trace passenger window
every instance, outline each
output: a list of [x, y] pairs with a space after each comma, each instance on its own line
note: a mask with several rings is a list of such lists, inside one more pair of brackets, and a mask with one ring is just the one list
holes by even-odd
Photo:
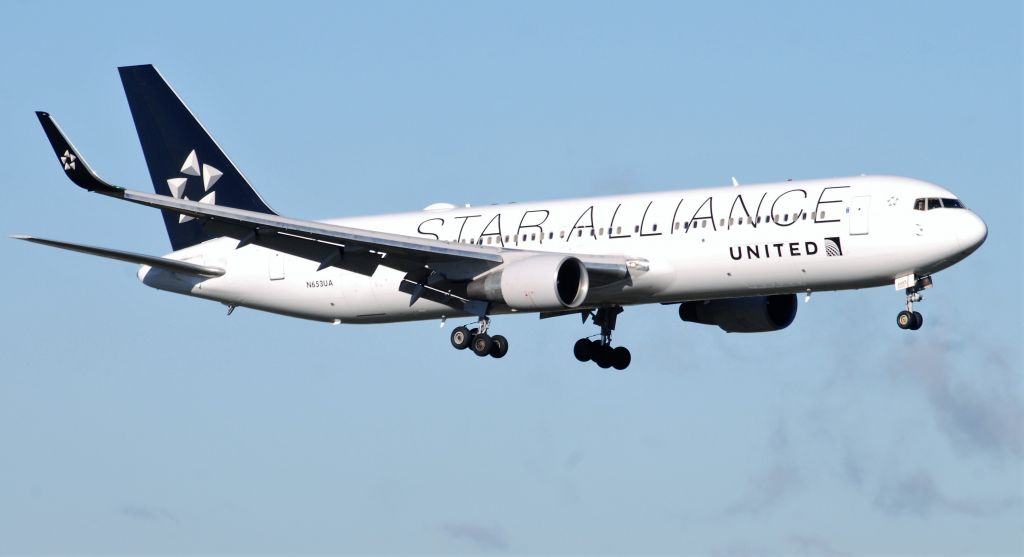
[[639, 233], [639, 226], [637, 225], [635, 225], [634, 229], [634, 233]]
[[656, 232], [657, 230], [657, 224], [654, 224], [652, 227], [652, 232]]
[[577, 236], [580, 237], [582, 237], [582, 229], [578, 229], [577, 232], [578, 232]]
[[674, 224], [674, 229], [677, 230], [679, 229], [680, 225], [681, 224], [677, 222], [675, 223]]
[[706, 228], [707, 224], [707, 220], [702, 220], [702, 228]]
[[598, 235], [603, 236], [604, 232], [604, 228], [602, 227], [601, 227], [598, 232]]
[[560, 231], [560, 239], [564, 239], [565, 237], [565, 231], [563, 230], [564, 231]]
[[534, 233], [530, 235], [530, 239], [531, 241], [535, 241], [536, 239], [536, 234]]
[[741, 225], [743, 224], [743, 218], [741, 217], [739, 218], [738, 219], [738, 224]]
[[553, 232], [549, 232], [549, 240], [552, 240], [553, 238]]
[[616, 228], [616, 234], [621, 234], [621, 226], [620, 226]]

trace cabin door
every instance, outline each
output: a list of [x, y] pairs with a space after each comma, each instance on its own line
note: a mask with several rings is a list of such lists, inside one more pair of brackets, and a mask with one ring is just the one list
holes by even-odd
[[868, 234], [869, 228], [869, 216], [871, 196], [854, 197], [850, 209], [849, 219], [850, 227], [850, 235], [864, 235]]

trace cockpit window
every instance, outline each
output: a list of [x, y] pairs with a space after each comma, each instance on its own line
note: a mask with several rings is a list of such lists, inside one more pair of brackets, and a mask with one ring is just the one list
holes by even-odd
[[962, 209], [966, 208], [960, 200], [951, 198], [919, 198], [915, 200], [914, 209], [921, 211], [945, 208]]

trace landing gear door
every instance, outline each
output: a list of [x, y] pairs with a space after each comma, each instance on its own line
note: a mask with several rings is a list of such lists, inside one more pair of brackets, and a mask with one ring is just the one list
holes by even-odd
[[869, 231], [869, 216], [871, 196], [859, 196], [853, 198], [850, 210], [849, 220], [850, 228], [849, 235], [866, 235]]
[[271, 281], [278, 280], [285, 279], [284, 258], [280, 252], [270, 252], [268, 260], [268, 276]]

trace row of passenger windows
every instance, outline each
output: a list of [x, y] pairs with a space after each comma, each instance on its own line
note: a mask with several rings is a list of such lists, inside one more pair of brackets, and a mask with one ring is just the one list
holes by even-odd
[[[773, 222], [789, 223], [808, 220], [808, 213], [802, 211], [799, 213], [760, 217], [719, 219], [719, 227], [744, 225], [765, 224]], [[708, 228], [708, 218], [681, 223], [677, 222], [674, 225], [675, 230], [687, 231], [691, 229]], [[538, 233], [529, 234], [523, 234], [518, 238], [514, 236], [505, 235], [503, 239], [504, 244], [532, 241], [537, 241]], [[474, 238], [462, 239], [460, 243], [479, 244], [499, 244], [499, 238], [495, 235], [488, 235], [479, 239]], [[608, 236], [613, 236], [612, 228], [601, 227], [596, 229], [590, 228], [588, 236], [593, 237], [603, 237], [607, 231]], [[583, 237], [585, 228], [576, 228], [575, 237]], [[620, 237], [623, 233], [623, 227], [615, 227], [614, 235]], [[650, 233], [658, 233], [658, 224], [653, 224]], [[554, 232], [547, 232], [547, 240], [554, 240]], [[559, 239], [565, 239], [567, 234], [564, 230], [559, 233]], [[825, 220], [825, 211], [819, 213], [818, 220]], [[635, 224], [633, 234], [639, 234], [640, 226]], [[542, 232], [540, 239], [545, 240]]]
[[923, 211], [944, 208], [962, 209], [966, 208], [960, 200], [947, 198], [919, 198], [915, 200], [914, 209], [916, 210]]

